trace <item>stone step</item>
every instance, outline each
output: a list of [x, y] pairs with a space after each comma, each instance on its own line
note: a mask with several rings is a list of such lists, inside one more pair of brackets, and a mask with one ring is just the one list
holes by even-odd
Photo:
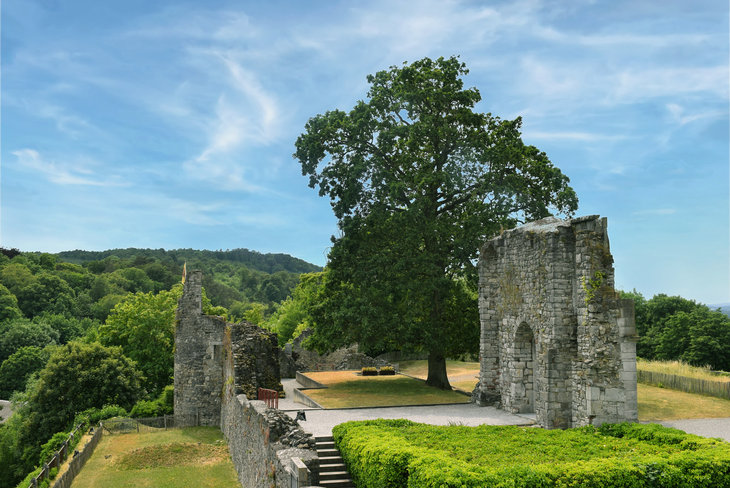
[[349, 480], [349, 475], [347, 471], [333, 471], [331, 472], [320, 472], [320, 482], [326, 480]]
[[319, 459], [319, 485], [323, 488], [355, 488], [351, 480], [343, 460], [339, 452], [334, 443], [332, 436], [315, 438], [316, 444], [316, 449]]
[[318, 482], [321, 488], [354, 488], [354, 484], [348, 480], [326, 480]]
[[346, 471], [346, 467], [344, 463], [343, 462], [328, 464], [322, 464], [320, 461], [320, 473], [328, 472], [345, 471]]
[[341, 456], [337, 455], [335, 456], [323, 456], [325, 457], [320, 456], [319, 458], [319, 462], [320, 466], [334, 464], [343, 463], [343, 460]]

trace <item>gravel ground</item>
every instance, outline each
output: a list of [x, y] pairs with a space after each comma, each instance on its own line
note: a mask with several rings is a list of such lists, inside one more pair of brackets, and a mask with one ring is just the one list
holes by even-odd
[[679, 429], [689, 433], [711, 438], [718, 437], [730, 442], [730, 418], [717, 418], [713, 419], [692, 419], [682, 420], [664, 421], [660, 422], [662, 425]]

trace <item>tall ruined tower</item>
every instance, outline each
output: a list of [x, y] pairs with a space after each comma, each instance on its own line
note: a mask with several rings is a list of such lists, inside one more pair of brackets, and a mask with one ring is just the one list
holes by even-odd
[[218, 426], [220, 422], [221, 402], [223, 383], [223, 369], [222, 350], [226, 324], [223, 318], [202, 314], [202, 271], [192, 271], [185, 278], [182, 296], [179, 301], [177, 310], [175, 338], [174, 375], [174, 411], [176, 426], [199, 425]]
[[606, 219], [593, 215], [566, 221], [549, 217], [506, 232], [484, 244], [479, 261], [480, 284], [479, 303], [481, 323], [480, 382], [474, 392], [474, 399], [481, 404], [497, 404], [512, 412], [535, 413], [538, 424], [548, 428], [567, 428], [607, 422], [637, 421], [635, 331], [633, 301], [620, 299], [614, 288], [613, 258], [610, 252]]

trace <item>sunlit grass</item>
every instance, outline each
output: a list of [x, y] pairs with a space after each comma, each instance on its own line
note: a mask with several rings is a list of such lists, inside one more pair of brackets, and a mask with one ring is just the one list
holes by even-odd
[[72, 488], [90, 488], [97, 487], [114, 488], [141, 487], [170, 488], [182, 486], [209, 487], [238, 486], [237, 476], [232, 464], [227, 446], [219, 429], [208, 427], [196, 427], [192, 428], [161, 430], [156, 432], [104, 435], [92, 456], [72, 484]]
[[327, 389], [310, 389], [303, 392], [325, 408], [375, 407], [384, 406], [397, 406], [435, 404], [468, 403], [470, 398], [454, 391], [442, 390], [428, 386], [424, 382], [400, 375], [392, 376], [358, 376], [355, 371], [306, 372], [307, 376], [327, 386]]
[[664, 361], [644, 360], [640, 358], [637, 361], [637, 370], [659, 373], [670, 374], [679, 376], [695, 378], [719, 382], [730, 382], [730, 375], [722, 374], [712, 373], [709, 366], [701, 367], [692, 366], [681, 361]]
[[730, 400], [723, 399], [709, 396], [693, 394], [669, 389], [656, 387], [639, 383], [638, 388], [638, 412], [640, 421], [676, 420], [681, 419], [706, 418], [721, 418], [730, 417]]

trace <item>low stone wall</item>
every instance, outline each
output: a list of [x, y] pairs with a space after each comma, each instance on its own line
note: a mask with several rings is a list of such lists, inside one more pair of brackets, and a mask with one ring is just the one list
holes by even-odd
[[300, 372], [296, 372], [296, 381], [301, 385], [306, 388], [326, 388], [325, 385], [311, 378]]
[[94, 451], [103, 434], [103, 429], [98, 427], [89, 442], [78, 451], [78, 455], [74, 455], [69, 464], [68, 469], [55, 480], [52, 485], [52, 488], [66, 488], [70, 487], [72, 483]]
[[305, 486], [318, 484], [319, 461], [315, 448], [315, 441], [313, 437], [302, 430], [297, 423], [283, 412], [267, 408], [263, 401], [249, 401], [244, 394], [235, 396], [231, 395], [225, 396], [221, 413], [221, 429], [227, 439], [232, 460], [242, 486], [253, 488], [289, 488], [291, 484], [291, 471], [296, 467], [293, 458], [299, 458], [306, 466], [311, 474]]

